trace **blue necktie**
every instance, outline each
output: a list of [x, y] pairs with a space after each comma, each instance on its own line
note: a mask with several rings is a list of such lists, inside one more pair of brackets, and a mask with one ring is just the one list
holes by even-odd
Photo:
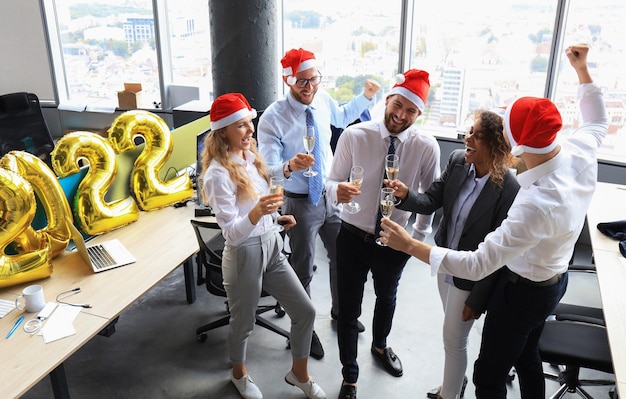
[[[381, 226], [380, 221], [382, 217], [382, 213], [379, 205], [378, 210], [377, 217], [375, 227], [375, 238], [378, 238], [379, 234], [381, 230]], [[390, 142], [387, 155], [391, 155], [395, 154], [395, 140], [398, 138], [395, 136], [389, 136], [390, 140]], [[384, 182], [381, 184], [381, 188], [385, 188]], [[383, 174], [385, 173], [383, 170]], [[383, 179], [384, 180], [384, 176]]]
[[321, 154], [321, 148], [322, 144], [320, 141], [318, 128], [316, 124], [310, 107], [307, 107], [305, 112], [306, 114], [306, 126], [314, 126], [315, 136], [315, 144], [312, 153], [315, 159], [315, 163], [313, 166], [313, 170], [317, 172], [317, 175], [309, 177], [309, 202], [316, 206], [321, 198], [323, 190], [322, 173], [323, 160]]

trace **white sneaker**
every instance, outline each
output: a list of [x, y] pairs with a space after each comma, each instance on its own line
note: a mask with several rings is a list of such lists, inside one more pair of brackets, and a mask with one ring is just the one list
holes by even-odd
[[312, 399], [325, 399], [326, 395], [320, 386], [311, 378], [306, 382], [302, 383], [298, 381], [298, 380], [291, 370], [285, 377], [285, 381], [289, 384], [295, 386], [299, 388], [303, 391], [307, 398]]
[[231, 373], [231, 380], [241, 395], [245, 399], [262, 399], [263, 397], [261, 392], [249, 375], [245, 375], [237, 380]]

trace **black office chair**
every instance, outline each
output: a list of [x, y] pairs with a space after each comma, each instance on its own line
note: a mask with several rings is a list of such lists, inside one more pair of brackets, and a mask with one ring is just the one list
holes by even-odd
[[[581, 367], [609, 373], [614, 372], [602, 308], [597, 305], [599, 298], [590, 298], [594, 293], [590, 293], [589, 285], [597, 284], [597, 277], [593, 268], [572, 264], [569, 268], [570, 280], [568, 287], [569, 300], [574, 299], [580, 303], [572, 303], [562, 302], [558, 304], [553, 316], [546, 322], [539, 343], [539, 349], [542, 360], [558, 369], [557, 375], [545, 371], [544, 376], [548, 379], [557, 381], [561, 384], [559, 389], [552, 395], [551, 399], [563, 398], [567, 393], [575, 393], [586, 399], [593, 399], [583, 388], [584, 385], [613, 385], [608, 394], [610, 398], [617, 399], [614, 381], [605, 379], [580, 379], [579, 375]], [[599, 296], [599, 289], [595, 294]], [[575, 280], [570, 278], [576, 276]]]
[[[216, 296], [227, 297], [226, 292], [223, 286], [221, 262], [222, 262], [222, 253], [225, 241], [221, 233], [221, 229], [217, 223], [194, 220], [190, 220], [197, 238], [200, 250], [196, 257], [197, 265], [197, 285], [205, 284], [208, 291]], [[277, 317], [283, 317], [286, 313], [279, 303], [272, 305], [259, 305], [256, 314], [256, 324], [289, 339], [289, 332], [263, 317], [262, 315], [269, 311], [274, 311]], [[227, 325], [230, 319], [229, 309], [227, 301], [225, 301], [227, 314], [223, 317], [197, 328], [196, 333], [198, 342], [205, 342], [207, 338], [207, 332], [216, 328]], [[269, 296], [267, 293], [263, 292], [262, 297]]]
[[43, 160], [51, 167], [50, 154], [54, 147], [54, 142], [44, 118], [38, 98], [35, 94], [22, 92], [0, 95], [0, 157], [13, 150], [25, 151], [35, 155]]

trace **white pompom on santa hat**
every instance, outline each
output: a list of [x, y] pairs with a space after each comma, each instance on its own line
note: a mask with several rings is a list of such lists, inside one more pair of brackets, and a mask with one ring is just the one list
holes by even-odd
[[512, 149], [511, 150], [512, 155], [518, 156], [525, 152], [536, 154], [546, 154], [553, 150], [557, 145], [556, 137], [562, 126], [562, 118], [556, 106], [547, 98], [527, 97], [521, 97], [513, 102], [506, 110], [504, 118], [505, 129]]
[[218, 97], [213, 101], [210, 112], [211, 128], [213, 130], [220, 129], [249, 116], [253, 119], [256, 118], [257, 114], [256, 110], [252, 108], [245, 97], [239, 93], [227, 93]]
[[430, 85], [428, 72], [416, 69], [411, 69], [401, 74], [395, 75], [395, 84], [388, 94], [388, 95], [399, 94], [403, 96], [413, 103], [421, 112], [423, 112], [428, 96]]
[[295, 78], [296, 73], [312, 68], [316, 67], [315, 55], [311, 52], [300, 48], [298, 49], [292, 49], [287, 52], [281, 60], [281, 64], [283, 68], [282, 74], [287, 77], [287, 84], [291, 86], [295, 84], [297, 79]]

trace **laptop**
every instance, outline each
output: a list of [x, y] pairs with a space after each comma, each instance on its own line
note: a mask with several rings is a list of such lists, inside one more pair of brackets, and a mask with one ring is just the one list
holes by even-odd
[[80, 254], [83, 259], [92, 269], [96, 273], [127, 265], [136, 262], [135, 258], [124, 246], [118, 239], [113, 239], [90, 245], [86, 245], [85, 241], [81, 233], [72, 223], [68, 223], [72, 232], [72, 238], [76, 247], [76, 251]]

